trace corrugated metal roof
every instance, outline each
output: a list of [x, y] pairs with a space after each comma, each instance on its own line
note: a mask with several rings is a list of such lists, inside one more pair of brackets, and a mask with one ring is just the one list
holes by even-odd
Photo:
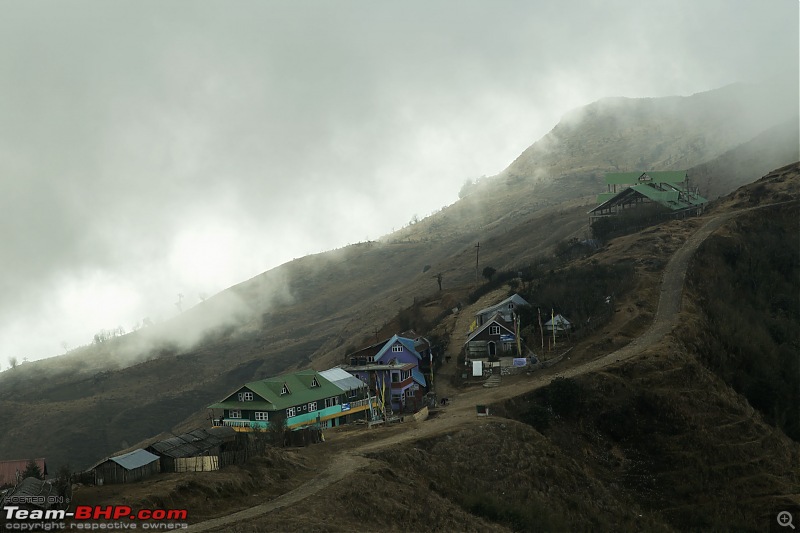
[[[216, 409], [239, 409], [272, 411], [295, 406], [340, 395], [342, 390], [313, 370], [305, 370], [249, 383], [220, 402], [210, 405], [209, 408]], [[237, 392], [245, 388], [260, 397], [253, 401], [237, 402]], [[280, 394], [285, 384], [289, 392], [285, 394]], [[315, 380], [318, 386], [311, 387]]]
[[189, 457], [203, 455], [203, 450], [199, 447], [178, 437], [173, 437], [151, 444], [148, 448], [160, 456], [177, 457]]
[[673, 211], [677, 211], [693, 207], [698, 207], [708, 203], [707, 199], [678, 185], [664, 183], [660, 184], [648, 183], [641, 183], [625, 189], [593, 208], [589, 213], [593, 213], [600, 210], [609, 208], [615, 205], [633, 195], [638, 194]]
[[516, 293], [511, 296], [505, 299], [498, 303], [486, 308], [479, 311], [475, 313], [476, 316], [481, 315], [490, 314], [501, 310], [505, 311], [509, 303], [513, 303], [517, 306], [530, 305], [527, 301]]
[[235, 429], [228, 427], [206, 429], [200, 428], [184, 434], [159, 441], [158, 441], [147, 447], [162, 456], [166, 456], [175, 458], [199, 456], [218, 446], [227, 440], [228, 431], [222, 432], [216, 431], [212, 432], [211, 430], [223, 429], [228, 430], [235, 435]]
[[418, 360], [422, 360], [422, 356], [416, 351], [415, 346], [415, 340], [406, 338], [394, 335], [375, 356], [374, 360], [379, 360], [396, 342], [400, 342], [407, 350], [417, 357]]
[[366, 388], [368, 386], [363, 381], [342, 369], [337, 367], [320, 372], [320, 374], [342, 390], [346, 392], [356, 389]]
[[232, 427], [224, 426], [215, 426], [204, 430], [209, 433], [220, 438], [223, 442], [227, 442], [234, 441], [236, 437], [237, 433]]
[[144, 466], [158, 460], [159, 457], [141, 448], [119, 456], [108, 458], [128, 470], [130, 470]]
[[[18, 497], [35, 497], [44, 496], [45, 498], [55, 492], [55, 488], [49, 483], [34, 477], [30, 477], [23, 480], [17, 485], [5, 496], [7, 500], [11, 495]], [[41, 504], [36, 503], [39, 507], [46, 508], [47, 506], [46, 500]]]
[[572, 324], [566, 318], [559, 314], [556, 315], [545, 323], [544, 322], [544, 326], [552, 326], [554, 322], [558, 326], [569, 326]]

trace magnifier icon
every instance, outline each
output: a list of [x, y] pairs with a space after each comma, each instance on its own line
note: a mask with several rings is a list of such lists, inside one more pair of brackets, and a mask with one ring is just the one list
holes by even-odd
[[783, 511], [777, 514], [777, 520], [778, 524], [782, 527], [790, 527], [794, 530], [796, 529], [793, 523], [793, 517], [791, 513], [787, 511]]

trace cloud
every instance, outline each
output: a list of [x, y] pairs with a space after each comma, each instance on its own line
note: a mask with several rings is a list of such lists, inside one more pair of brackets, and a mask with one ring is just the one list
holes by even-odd
[[175, 295], [211, 294], [292, 258], [378, 236], [454, 201], [464, 179], [496, 174], [570, 110], [606, 96], [638, 97], [696, 93], [737, 81], [797, 76], [797, 2], [724, 1], [408, 2], [396, 4], [365, 2], [95, 2], [6, 3], [0, 26], [0, 234], [5, 258], [0, 268], [0, 358], [15, 355], [37, 358], [57, 353], [63, 340], [72, 346], [89, 341], [96, 330], [174, 314]]

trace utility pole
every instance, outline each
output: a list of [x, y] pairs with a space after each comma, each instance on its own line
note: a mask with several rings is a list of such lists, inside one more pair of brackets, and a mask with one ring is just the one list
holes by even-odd
[[479, 281], [479, 256], [480, 244], [479, 241], [475, 247], [476, 249], [476, 286], [478, 285]]

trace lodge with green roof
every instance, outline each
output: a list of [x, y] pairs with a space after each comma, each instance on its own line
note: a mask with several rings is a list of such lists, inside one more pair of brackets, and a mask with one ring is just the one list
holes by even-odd
[[[337, 426], [357, 418], [363, 418], [370, 407], [366, 384], [360, 388], [349, 387], [345, 389], [327, 379], [313, 369], [301, 371], [247, 383], [221, 401], [209, 406], [216, 425], [229, 426], [238, 431], [264, 430], [272, 423], [286, 421], [287, 427], [294, 428], [318, 423], [321, 427]], [[214, 412], [221, 410], [221, 415]]]
[[690, 187], [687, 171], [654, 171], [638, 172], [609, 173], [605, 176], [607, 191], [598, 195], [597, 199], [598, 205], [589, 212], [592, 219], [618, 215], [624, 210], [648, 204], [662, 207], [667, 215], [675, 218], [701, 214], [708, 201]]

